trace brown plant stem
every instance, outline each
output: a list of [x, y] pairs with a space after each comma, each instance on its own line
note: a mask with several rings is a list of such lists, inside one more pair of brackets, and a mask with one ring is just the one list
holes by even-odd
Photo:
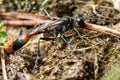
[[49, 22], [51, 20], [9, 20], [11, 21], [7, 20], [2, 20], [1, 22], [6, 26], [16, 26], [14, 27], [21, 26], [29, 26], [27, 27], [32, 26], [33, 26], [37, 24], [43, 24]]
[[94, 24], [88, 23], [86, 22], [84, 27], [87, 29], [96, 31], [107, 34], [118, 37], [119, 39], [120, 37], [120, 32], [116, 30], [109, 28], [106, 26], [102, 26]]
[[5, 64], [4, 51], [1, 47], [0, 52], [1, 50], [1, 58], [2, 68], [2, 72], [4, 80], [8, 80], [6, 71]]
[[[33, 20], [39, 20], [44, 19], [45, 20], [49, 19], [49, 17], [39, 14], [25, 13], [17, 13], [13, 12], [15, 13], [11, 12], [13, 13], [9, 12], [8, 13], [6, 12], [4, 13], [0, 13], [0, 16], [3, 17], [9, 17], [19, 19]], [[59, 18], [55, 17], [53, 17], [54, 20], [55, 18], [55, 20]]]

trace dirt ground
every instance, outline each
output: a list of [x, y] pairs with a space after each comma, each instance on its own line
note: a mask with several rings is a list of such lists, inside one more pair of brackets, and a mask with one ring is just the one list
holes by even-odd
[[[85, 41], [85, 43], [79, 38], [75, 34], [73, 31], [68, 31], [68, 32], [64, 34], [71, 37], [67, 37], [68, 42], [75, 48], [71, 48], [61, 39], [59, 37], [54, 40], [49, 40], [47, 41], [41, 40], [40, 45], [41, 55], [38, 60], [39, 60], [39, 62], [35, 71], [35, 74], [32, 74], [31, 72], [33, 68], [37, 52], [38, 46], [37, 47], [39, 37], [44, 35], [43, 33], [39, 35], [32, 37], [26, 45], [19, 50], [15, 52], [15, 53], [5, 57], [6, 61], [6, 67], [7, 75], [9, 80], [100, 80], [105, 75], [107, 71], [111, 70], [111, 67], [117, 62], [119, 62], [120, 56], [120, 46], [119, 42], [120, 42], [119, 38], [108, 35], [95, 31], [91, 31], [86, 29], [80, 28], [78, 30], [83, 37]], [[57, 16], [59, 17], [68, 16], [72, 17], [78, 14], [81, 14], [87, 22], [95, 24], [109, 27], [114, 29], [117, 28], [112, 26], [114, 26], [118, 23], [120, 22], [120, 12], [116, 10], [111, 2], [107, 2], [106, 0], [100, 0], [93, 2], [98, 6], [96, 7], [95, 8], [96, 14], [94, 13], [92, 0], [91, 1], [87, 0], [74, 0], [76, 1], [69, 0], [63, 1], [65, 0], [59, 0], [61, 1], [54, 0], [52, 1], [46, 0], [47, 2], [43, 0], [20, 0], [22, 1], [16, 0], [5, 0], [1, 5], [0, 4], [1, 8], [0, 12], [19, 12], [36, 13], [45, 14], [42, 9], [47, 9], [49, 14], [52, 16]], [[12, 37], [14, 41], [19, 35], [26, 33], [25, 32], [29, 29], [25, 26], [19, 27], [6, 26], [7, 31], [8, 35]], [[0, 80], [3, 80], [2, 70], [0, 66]], [[1, 17], [0, 21], [1, 20], [6, 19]], [[100, 16], [98, 15], [102, 15], [102, 17]], [[0, 65], [1, 67], [1, 62]]]

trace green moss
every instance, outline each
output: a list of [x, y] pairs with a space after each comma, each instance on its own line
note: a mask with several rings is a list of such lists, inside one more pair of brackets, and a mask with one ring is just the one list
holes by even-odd
[[119, 62], [115, 64], [114, 64], [111, 69], [111, 70], [106, 73], [100, 80], [120, 80], [120, 62]]

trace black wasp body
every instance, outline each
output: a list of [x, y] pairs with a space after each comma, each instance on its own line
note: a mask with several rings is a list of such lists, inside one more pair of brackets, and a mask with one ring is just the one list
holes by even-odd
[[[63, 33], [69, 30], [72, 30], [77, 33], [80, 38], [84, 41], [80, 34], [79, 33], [77, 29], [76, 29], [72, 27], [76, 24], [80, 26], [80, 27], [84, 27], [84, 19], [80, 16], [82, 15], [77, 15], [74, 19], [70, 17], [64, 17], [59, 20], [62, 21], [58, 24], [56, 26], [53, 31], [54, 31], [54, 35], [53, 33], [54, 39], [58, 36], [59, 33], [60, 35], [60, 36], [63, 40], [65, 42], [69, 45], [65, 38], [64, 34]], [[32, 34], [31, 35], [32, 31], [28, 32], [27, 33], [27, 34], [20, 36], [14, 41], [12, 49], [15, 51], [19, 49], [26, 44], [31, 37], [37, 34], [39, 34], [39, 31], [38, 33], [39, 30], [36, 30], [36, 33], [35, 30], [33, 30], [34, 33]], [[46, 39], [42, 38], [40, 38], [44, 40]]]
[[63, 33], [69, 30], [73, 29], [74, 24], [76, 23], [81, 27], [85, 26], [84, 25], [84, 22], [82, 17], [79, 15], [74, 18], [76, 19], [74, 19], [70, 17], [64, 17], [60, 19], [60, 20], [63, 22], [59, 24], [55, 27], [54, 31], [54, 35], [55, 33], [56, 35], [60, 33]]

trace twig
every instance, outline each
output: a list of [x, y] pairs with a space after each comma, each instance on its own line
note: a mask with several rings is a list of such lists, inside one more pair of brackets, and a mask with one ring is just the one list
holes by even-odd
[[[78, 51], [83, 52], [92, 48], [96, 46], [97, 45], [99, 44], [96, 44], [85, 48], [77, 49], [72, 50], [73, 51]], [[67, 50], [67, 51], [71, 51], [71, 50]]]
[[97, 15], [98, 17], [105, 18], [104, 16], [99, 14], [96, 10], [96, 5], [92, 5], [93, 13]]
[[36, 20], [38, 21], [34, 20], [9, 20], [11, 21], [7, 20], [2, 20], [1, 22], [6, 26], [15, 26], [13, 27], [20, 26], [29, 26], [27, 27], [33, 26], [39, 23], [39, 24], [43, 24], [49, 22], [51, 20]]
[[102, 26], [89, 23], [86, 22], [84, 27], [87, 29], [93, 30], [96, 31], [107, 34], [118, 37], [119, 39], [120, 37], [120, 32], [116, 30], [108, 28], [106, 27], [108, 26]]
[[[26, 13], [13, 13], [7, 12], [9, 13], [0, 13], [0, 16], [3, 17], [9, 17], [18, 19], [22, 19], [33, 20], [42, 20], [40, 19], [46, 20], [50, 18], [48, 17], [40, 14], [36, 14]], [[55, 20], [59, 18], [55, 17], [53, 17], [54, 20], [55, 18]]]
[[49, 13], [48, 13], [46, 9], [44, 11], [46, 14], [50, 19], [51, 20], [53, 20], [53, 16], [52, 18]]
[[4, 55], [4, 51], [1, 47], [0, 51], [1, 49], [1, 56], [2, 54], [1, 58], [2, 68], [2, 72], [4, 80], [8, 80], [6, 71], [5, 66], [5, 60]]

